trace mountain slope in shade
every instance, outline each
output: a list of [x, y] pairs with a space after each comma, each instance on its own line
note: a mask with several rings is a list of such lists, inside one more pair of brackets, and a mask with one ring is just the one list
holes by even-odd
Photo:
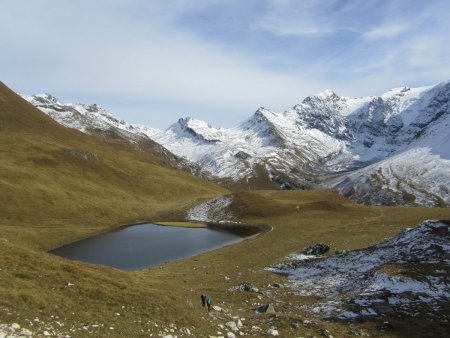
[[[196, 163], [204, 170], [217, 177], [247, 188], [270, 187], [297, 188], [312, 188], [322, 185], [335, 187], [343, 194], [357, 201], [372, 204], [449, 205], [448, 165], [450, 144], [447, 130], [449, 117], [450, 81], [436, 86], [416, 88], [405, 87], [393, 89], [382, 95], [357, 98], [342, 97], [329, 90], [305, 98], [302, 102], [283, 112], [276, 112], [261, 107], [246, 121], [232, 128], [216, 128], [203, 121], [184, 117], [164, 131], [119, 121], [97, 106], [65, 105], [70, 109], [64, 109], [59, 102], [50, 100], [48, 106], [36, 105], [41, 109], [66, 125], [87, 132], [86, 122], [79, 124], [80, 118], [72, 109], [91, 118], [89, 125], [103, 131], [113, 126], [132, 139], [136, 135], [144, 135], [165, 147], [174, 154]], [[31, 103], [40, 97], [26, 97]], [[437, 181], [440, 189], [434, 188]]]

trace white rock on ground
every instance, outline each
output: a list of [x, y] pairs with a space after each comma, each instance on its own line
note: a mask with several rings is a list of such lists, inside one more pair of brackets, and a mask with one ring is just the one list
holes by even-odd
[[235, 332], [239, 331], [237, 324], [233, 321], [229, 321], [231, 322], [228, 322], [224, 325], [232, 331]]
[[267, 332], [268, 335], [273, 336], [278, 336], [279, 334], [278, 330], [274, 329], [269, 329]]

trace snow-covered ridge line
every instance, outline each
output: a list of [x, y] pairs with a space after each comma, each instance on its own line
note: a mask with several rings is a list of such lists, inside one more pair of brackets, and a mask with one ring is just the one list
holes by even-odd
[[68, 103], [62, 103], [55, 97], [49, 94], [40, 94], [36, 95], [20, 95], [26, 100], [57, 121], [67, 127], [79, 130], [86, 133], [89, 128], [95, 128], [106, 129], [112, 126], [130, 133], [141, 133], [149, 136], [161, 131], [160, 130], [139, 124], [131, 124], [121, 119], [116, 118], [110, 113], [96, 104]]
[[[276, 112], [261, 107], [247, 120], [231, 128], [216, 128], [203, 121], [191, 118], [181, 119], [164, 131], [140, 125], [129, 124], [116, 118], [96, 105], [64, 104], [49, 95], [23, 96], [30, 102], [62, 124], [86, 132], [93, 129], [106, 130], [111, 127], [119, 128], [131, 141], [135, 135], [145, 135], [174, 154], [196, 163], [204, 170], [216, 177], [242, 182], [248, 187], [254, 182], [271, 182], [272, 187], [293, 188], [313, 188], [319, 185], [335, 187], [345, 195], [359, 202], [370, 204], [396, 204], [438, 206], [449, 205], [450, 181], [449, 177], [450, 143], [448, 132], [450, 125], [450, 81], [434, 86], [415, 88], [404, 87], [393, 89], [379, 96], [352, 98], [341, 96], [329, 90], [305, 98], [302, 102], [283, 112]], [[327, 177], [326, 182], [321, 182], [323, 177]]]

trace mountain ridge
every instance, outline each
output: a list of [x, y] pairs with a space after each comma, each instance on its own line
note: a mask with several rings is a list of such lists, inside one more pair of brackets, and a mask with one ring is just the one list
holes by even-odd
[[[450, 111], [450, 81], [433, 86], [415, 88], [403, 87], [395, 88], [381, 95], [356, 98], [341, 96], [330, 90], [306, 97], [302, 102], [283, 112], [277, 112], [261, 107], [247, 120], [231, 128], [215, 128], [206, 122], [192, 118], [182, 118], [164, 131], [141, 125], [132, 125], [114, 118], [97, 106], [73, 105], [65, 112], [54, 102], [40, 109], [70, 126], [70, 121], [63, 115], [74, 116], [70, 108], [87, 114], [99, 112], [103, 122], [112, 125], [131, 134], [142, 134], [164, 147], [174, 154], [195, 163], [202, 169], [220, 179], [225, 179], [247, 188], [258, 188], [257, 182], [265, 181], [273, 187], [294, 188], [314, 188], [320, 186], [332, 187], [356, 201], [368, 204], [449, 205], [450, 157], [450, 143], [446, 134]], [[379, 168], [395, 164], [399, 167], [399, 157], [403, 166], [407, 163], [420, 167], [425, 173], [421, 177], [427, 183], [416, 189], [412, 187], [409, 170], [395, 171], [400, 177], [395, 187], [385, 176], [383, 185], [376, 179]], [[438, 181], [442, 186], [437, 195], [433, 193], [427, 198], [411, 198], [423, 194], [421, 190], [433, 190], [426, 174], [431, 170], [427, 162], [436, 163], [432, 177], [439, 177]], [[421, 153], [416, 161], [408, 155]], [[364, 182], [354, 177], [367, 177]], [[33, 97], [25, 97], [29, 102], [33, 103]], [[82, 127], [72, 124], [73, 128], [82, 130]], [[428, 153], [423, 148], [431, 149]], [[398, 188], [403, 185], [409, 188]], [[370, 195], [379, 196], [373, 199]], [[395, 157], [393, 162], [388, 159]]]

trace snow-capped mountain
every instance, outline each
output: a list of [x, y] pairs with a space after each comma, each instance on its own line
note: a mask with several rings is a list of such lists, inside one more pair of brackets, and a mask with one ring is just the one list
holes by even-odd
[[159, 132], [159, 130], [143, 125], [130, 124], [122, 120], [117, 119], [104, 109], [95, 104], [90, 105], [78, 103], [74, 104], [70, 103], [62, 103], [56, 98], [49, 94], [40, 94], [36, 95], [22, 95], [20, 96], [64, 126], [78, 130], [84, 133], [99, 135], [105, 138], [112, 139], [123, 139], [148, 152], [153, 154], [162, 159], [161, 164], [178, 169], [185, 170], [197, 175], [208, 176], [208, 173], [202, 171], [198, 165], [183, 158], [175, 155], [166, 149], [158, 143], [154, 142], [149, 136]]
[[153, 134], [154, 139], [176, 154], [183, 154], [219, 177], [228, 177], [234, 180], [251, 180], [265, 175], [269, 180], [292, 187], [323, 185], [335, 187], [343, 194], [357, 201], [372, 204], [399, 204], [441, 206], [450, 204], [450, 139], [448, 131], [450, 115], [450, 82], [435, 86], [415, 88], [406, 87], [393, 89], [382, 95], [359, 98], [342, 97], [329, 90], [309, 97], [285, 112], [279, 113], [263, 108], [258, 109], [250, 119], [233, 128], [225, 129], [216, 129], [205, 123], [194, 119], [182, 119], [164, 132]]
[[450, 139], [449, 135], [450, 113], [450, 81], [435, 86], [416, 88], [405, 87], [393, 89], [382, 95], [357, 98], [343, 97], [329, 90], [305, 98], [302, 102], [283, 112], [276, 112], [261, 107], [246, 121], [232, 128], [216, 128], [205, 122], [190, 118], [183, 118], [164, 131], [119, 121], [96, 105], [65, 105], [48, 96], [42, 95], [24, 98], [66, 126], [86, 132], [93, 129], [106, 130], [112, 126], [120, 130], [131, 138], [136, 134], [145, 135], [163, 146], [176, 155], [196, 163], [203, 169], [215, 176], [242, 187], [251, 188], [281, 186], [285, 188], [312, 188], [320, 185], [335, 187], [343, 194], [357, 201], [371, 204], [450, 205]]
[[[382, 96], [380, 100], [372, 100], [366, 106], [349, 116], [349, 121], [358, 139], [349, 147], [362, 158], [368, 161], [380, 159], [376, 162], [360, 169], [331, 180], [330, 184], [338, 188], [341, 193], [358, 201], [373, 204], [404, 204], [434, 206], [450, 206], [450, 81], [436, 86], [412, 89], [406, 88], [393, 90]], [[360, 121], [371, 121], [371, 123]]]
[[113, 116], [104, 109], [95, 104], [90, 105], [79, 103], [74, 104], [70, 103], [62, 103], [56, 98], [49, 94], [39, 94], [37, 95], [20, 95], [26, 100], [35, 106], [58, 122], [68, 127], [79, 130], [86, 133], [90, 133], [95, 130], [107, 130], [112, 127], [114, 127], [122, 131], [131, 133], [128, 135], [130, 136], [140, 133], [150, 135], [158, 130], [142, 125], [134, 125], [118, 119]]

